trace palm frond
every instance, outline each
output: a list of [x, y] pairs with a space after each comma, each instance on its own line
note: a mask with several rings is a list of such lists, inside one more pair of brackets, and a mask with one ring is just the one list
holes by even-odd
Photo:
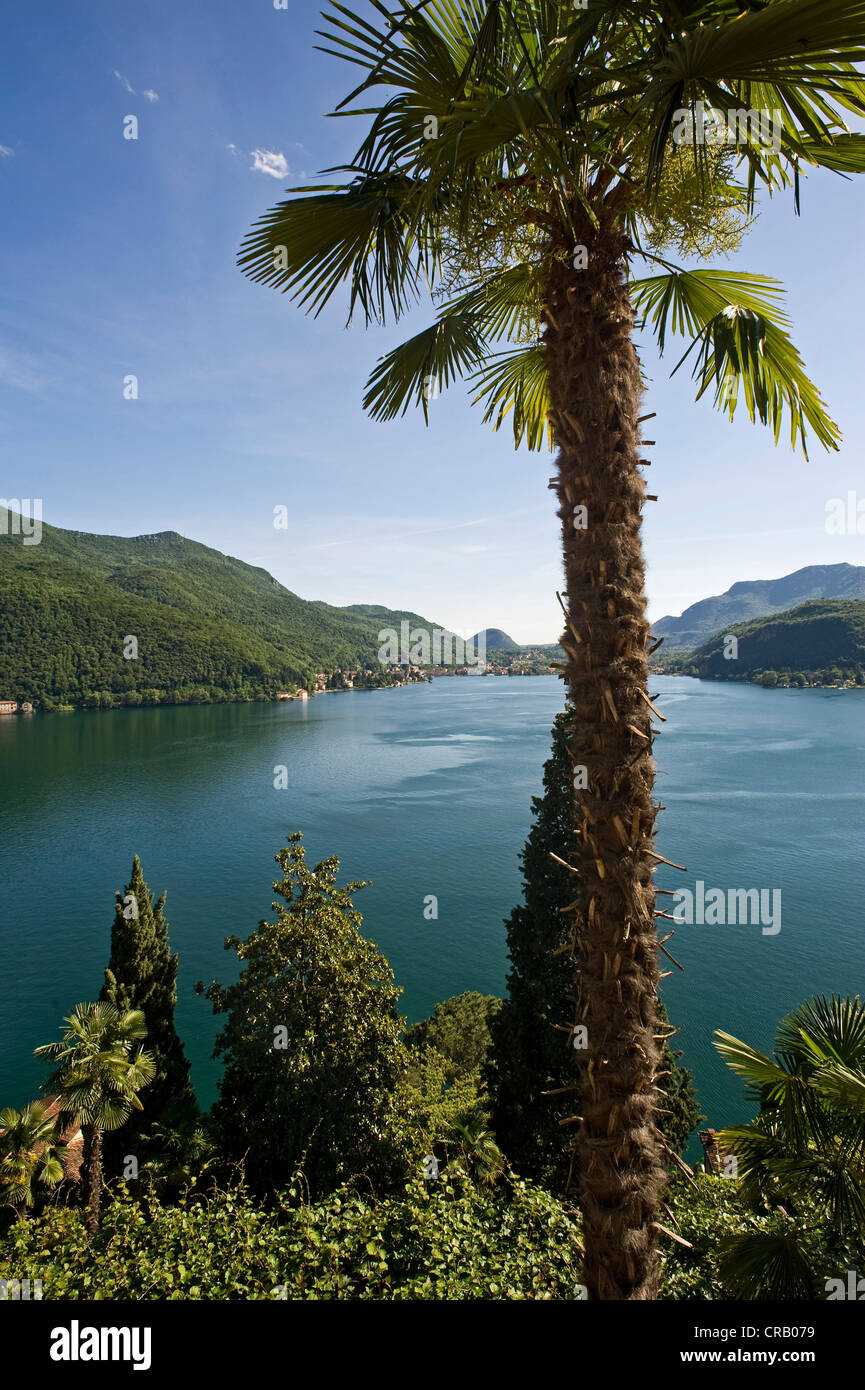
[[431, 268], [428, 246], [415, 231], [413, 200], [417, 186], [403, 175], [359, 176], [352, 184], [292, 191], [307, 195], [277, 204], [258, 220], [241, 245], [237, 263], [250, 279], [279, 289], [317, 315], [344, 281], [350, 284], [349, 320], [359, 302], [367, 321], [384, 322], [389, 307], [398, 318], [416, 298], [421, 270]]
[[774, 1087], [785, 1088], [791, 1079], [790, 1074], [770, 1058], [738, 1039], [720, 1030], [715, 1030], [713, 1035], [715, 1047], [730, 1067], [755, 1087]]
[[861, 1110], [865, 1110], [865, 1073], [841, 1066], [832, 1066], [818, 1070], [813, 1079], [813, 1083], [822, 1095], [835, 1102]]
[[471, 384], [478, 388], [472, 403], [486, 402], [487, 408], [483, 419], [497, 430], [501, 427], [507, 415], [511, 414], [515, 449], [524, 440], [531, 450], [540, 450], [545, 442], [552, 449], [552, 433], [548, 417], [550, 404], [546, 349], [542, 343], [493, 355], [485, 365], [472, 375]]
[[818, 87], [824, 80], [835, 81], [839, 62], [853, 64], [865, 61], [865, 3], [861, 0], [781, 0], [755, 11], [743, 12], [731, 23], [698, 25], [673, 38], [656, 67], [656, 81], [672, 83], [743, 80], [755, 81], [784, 79]]
[[386, 421], [406, 412], [410, 404], [421, 405], [427, 422], [429, 400], [454, 380], [465, 375], [482, 360], [485, 348], [476, 318], [470, 314], [444, 313], [437, 322], [380, 359], [368, 381], [363, 406], [375, 420]]
[[484, 338], [493, 341], [500, 339], [517, 339], [539, 325], [542, 299], [542, 282], [533, 266], [524, 261], [470, 285], [462, 294], [448, 301], [443, 312], [447, 315], [467, 315], [477, 323]]
[[812, 164], [828, 168], [841, 173], [854, 173], [865, 172], [865, 135], [856, 133], [841, 133], [825, 144], [812, 141], [803, 141], [801, 147], [802, 159]]
[[714, 403], [733, 419], [741, 387], [749, 417], [772, 426], [777, 443], [785, 411], [789, 414], [792, 448], [799, 438], [807, 458], [806, 426], [810, 427], [825, 449], [837, 449], [841, 437], [786, 330], [790, 322], [779, 307], [781, 287], [768, 277], [701, 269], [689, 271], [670, 268], [666, 274], [630, 282], [632, 300], [656, 333], [662, 353], [668, 329], [693, 339], [674, 371], [697, 349], [693, 374], [699, 385], [697, 399], [714, 386]]
[[798, 1300], [811, 1299], [815, 1296], [816, 1286], [808, 1259], [793, 1234], [758, 1231], [730, 1237], [721, 1242], [722, 1259], [719, 1271], [722, 1281], [735, 1297], [748, 1300]]
[[865, 1067], [865, 1007], [858, 996], [854, 998], [833, 995], [810, 999], [786, 1016], [779, 1025], [776, 1040], [779, 1050], [788, 1050], [794, 1053], [802, 1049], [804, 1040], [811, 1040], [818, 1045], [820, 1058], [831, 1057], [839, 1063], [858, 1068]]

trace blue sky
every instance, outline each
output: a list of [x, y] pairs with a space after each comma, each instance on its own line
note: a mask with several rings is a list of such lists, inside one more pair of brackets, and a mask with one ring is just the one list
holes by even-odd
[[[0, 495], [43, 498], [45, 521], [64, 527], [128, 535], [172, 529], [266, 568], [303, 597], [408, 607], [463, 632], [498, 625], [523, 642], [557, 637], [558, 525], [548, 484], [553, 458], [514, 450], [506, 432], [491, 435], [459, 386], [432, 403], [429, 430], [418, 416], [379, 426], [364, 417], [360, 404], [364, 381], [377, 356], [428, 321], [426, 307], [395, 328], [346, 330], [339, 305], [312, 321], [285, 298], [246, 280], [233, 264], [246, 229], [290, 186], [351, 155], [359, 123], [324, 119], [346, 90], [353, 70], [313, 50], [318, 4], [301, 0], [278, 12], [270, 0], [145, 0], [130, 6], [92, 0], [85, 6], [17, 6], [5, 15], [0, 77]], [[865, 185], [823, 174], [808, 179], [798, 220], [787, 197], [767, 205], [736, 263], [786, 283], [797, 343], [844, 433], [843, 449], [829, 456], [814, 445], [810, 463], [743, 418], [731, 424], [700, 402], [684, 372], [671, 381], [647, 342], [641, 348], [652, 420], [654, 493], [645, 529], [652, 617], [674, 612], [741, 579], [770, 578], [812, 563], [865, 563], [865, 536], [827, 534], [826, 503], [852, 490], [865, 497], [861, 255]], [[123, 377], [139, 377], [139, 400], [123, 400]], [[138, 116], [139, 140], [123, 140], [123, 118]], [[289, 529], [274, 530], [273, 510], [288, 505]]]

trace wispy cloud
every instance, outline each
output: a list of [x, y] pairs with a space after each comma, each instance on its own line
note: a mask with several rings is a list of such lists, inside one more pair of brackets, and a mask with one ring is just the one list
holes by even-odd
[[126, 77], [117, 70], [113, 70], [113, 74], [115, 77], [123, 86], [128, 93], [135, 94], [135, 90], [131, 85]]
[[288, 172], [288, 164], [285, 157], [282, 153], [260, 149], [255, 149], [250, 152], [253, 158], [252, 169], [269, 175], [276, 178], [281, 178], [286, 176]]
[[0, 157], [13, 157], [14, 153], [13, 149], [4, 145], [0, 145]]
[[160, 101], [158, 93], [152, 89], [145, 89], [143, 92], [144, 97], [151, 103]]
[[22, 352], [12, 352], [0, 346], [0, 384], [13, 389], [31, 392], [39, 391], [50, 379], [40, 371], [33, 356]]

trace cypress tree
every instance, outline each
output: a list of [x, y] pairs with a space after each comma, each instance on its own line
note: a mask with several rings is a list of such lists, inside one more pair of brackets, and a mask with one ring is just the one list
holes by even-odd
[[[580, 1111], [570, 1030], [574, 1017], [574, 940], [581, 919], [580, 884], [551, 854], [567, 861], [575, 830], [572, 761], [567, 750], [574, 717], [568, 708], [556, 717], [552, 732], [551, 754], [544, 767], [542, 796], [532, 798], [533, 823], [521, 856], [525, 900], [505, 920], [510, 963], [507, 999], [491, 1026], [492, 1042], [486, 1077], [491, 1103], [491, 1122], [500, 1146], [518, 1173], [560, 1190], [577, 1182], [572, 1165], [574, 1127], [559, 1124]], [[675, 1064], [678, 1056], [665, 1045], [660, 1070], [671, 1072], [658, 1083], [666, 1093], [661, 1127], [669, 1146], [678, 1154], [700, 1118], [690, 1071]], [[668, 1016], [658, 1000], [658, 1021], [665, 1025]]]
[[177, 995], [178, 955], [171, 952], [168, 937], [168, 925], [164, 915], [165, 891], [155, 903], [144, 879], [138, 854], [133, 859], [131, 879], [124, 894], [117, 893], [111, 940], [111, 954], [100, 999], [113, 1003], [121, 1012], [133, 1009], [143, 1011], [147, 1030], [146, 1047], [156, 1063], [156, 1074], [145, 1095], [145, 1112], [135, 1114], [124, 1132], [127, 1138], [131, 1130], [141, 1132], [167, 1112], [175, 1119], [196, 1105], [190, 1077], [190, 1065], [175, 1028], [174, 1017]]
[[337, 884], [339, 860], [334, 856], [309, 868], [298, 831], [276, 856], [283, 877], [274, 883], [276, 921], [262, 921], [249, 938], [227, 937], [225, 947], [235, 952], [243, 967], [234, 983], [195, 986], [226, 1019], [213, 1052], [226, 1063], [212, 1117], [221, 1152], [230, 1161], [244, 1160], [246, 1176], [255, 1189], [267, 1192], [286, 1184], [300, 1168], [311, 1192], [320, 1195], [360, 1176], [377, 1191], [405, 1183], [412, 1140], [396, 1097], [408, 1067], [397, 1004], [400, 992], [387, 961], [361, 933], [362, 918], [351, 897], [364, 883]]

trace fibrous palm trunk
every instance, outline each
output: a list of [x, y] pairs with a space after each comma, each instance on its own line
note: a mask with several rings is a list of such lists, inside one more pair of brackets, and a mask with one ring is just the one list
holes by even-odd
[[614, 221], [603, 223], [597, 232], [587, 226], [579, 239], [589, 252], [587, 268], [574, 268], [572, 237], [565, 238], [549, 275], [545, 336], [558, 456], [557, 490], [562, 518], [567, 620], [562, 642], [567, 655], [565, 675], [574, 717], [569, 747], [575, 770], [576, 834], [570, 861], [580, 875], [576, 1027], [574, 1056], [579, 1072], [581, 1121], [575, 1138], [585, 1245], [584, 1280], [590, 1299], [651, 1299], [657, 1296], [657, 1209], [665, 1175], [655, 1117], [655, 1080], [661, 1057], [655, 1021], [655, 991], [658, 977], [651, 848], [656, 809], [652, 801], [651, 712], [647, 702], [647, 619], [640, 529], [645, 486], [638, 469], [641, 377], [632, 337], [633, 315], [623, 277], [626, 237]]
[[98, 1126], [86, 1125], [85, 1130], [84, 1150], [85, 1188], [85, 1228], [90, 1236], [95, 1235], [99, 1227], [102, 1180], [102, 1131]]

